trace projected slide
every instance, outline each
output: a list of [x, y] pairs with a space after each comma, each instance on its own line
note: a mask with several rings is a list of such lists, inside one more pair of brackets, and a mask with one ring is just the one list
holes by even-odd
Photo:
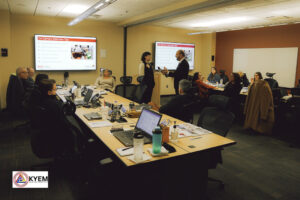
[[178, 50], [182, 50], [184, 51], [186, 55], [186, 59], [189, 63], [190, 67], [190, 70], [194, 69], [194, 59], [195, 45], [193, 44], [178, 43], [162, 42], [156, 42], [155, 45], [155, 68], [157, 71], [158, 67], [162, 68], [162, 70], [165, 66], [168, 70], [176, 70], [178, 63], [176, 59], [175, 55]]
[[96, 70], [96, 38], [90, 37], [79, 37], [61, 36], [39, 35], [35, 35], [35, 64], [36, 70], [43, 71], [52, 71], [65, 70], [63, 71], [72, 70]]

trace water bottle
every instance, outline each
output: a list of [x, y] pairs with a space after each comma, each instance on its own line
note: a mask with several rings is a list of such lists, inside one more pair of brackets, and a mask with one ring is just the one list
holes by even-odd
[[171, 134], [171, 141], [173, 142], [177, 142], [178, 140], [178, 132], [177, 127], [175, 124], [173, 127], [173, 130]]
[[220, 79], [220, 85], [223, 85], [223, 79]]
[[152, 134], [153, 132], [152, 141], [152, 152], [155, 154], [159, 154], [161, 152], [162, 140], [162, 132], [160, 127], [158, 125], [154, 130], [153, 128]]
[[138, 163], [143, 161], [143, 152], [144, 140], [144, 136], [139, 132], [137, 133], [135, 133], [133, 138], [134, 154], [134, 160]]

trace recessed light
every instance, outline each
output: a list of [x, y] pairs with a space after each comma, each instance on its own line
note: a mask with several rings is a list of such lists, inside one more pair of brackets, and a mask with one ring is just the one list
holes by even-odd
[[227, 18], [214, 20], [191, 25], [194, 27], [211, 27], [225, 24], [229, 24], [242, 22], [247, 21], [252, 19], [249, 17], [229, 17], [231, 18]]
[[85, 11], [85, 9], [86, 11], [88, 7], [83, 5], [73, 4], [74, 5], [69, 5], [63, 9], [63, 12], [67, 13], [78, 14], [79, 14]]

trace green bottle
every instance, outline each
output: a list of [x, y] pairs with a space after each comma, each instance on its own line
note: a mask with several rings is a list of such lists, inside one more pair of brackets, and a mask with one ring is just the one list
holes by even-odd
[[154, 154], [159, 154], [161, 152], [162, 140], [162, 131], [160, 127], [158, 125], [154, 130], [153, 128], [152, 134], [153, 132], [152, 141], [152, 148], [153, 148], [152, 150]]

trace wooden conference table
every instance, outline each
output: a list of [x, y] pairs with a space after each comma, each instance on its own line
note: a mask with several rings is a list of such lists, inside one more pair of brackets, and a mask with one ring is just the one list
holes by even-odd
[[[177, 143], [169, 142], [177, 151], [161, 157], [150, 157], [152, 158], [144, 163], [154, 162], [171, 158], [179, 156], [183, 156], [194, 153], [213, 149], [227, 146], [235, 144], [236, 142], [227, 138], [226, 138], [213, 133], [210, 134], [202, 135], [200, 139], [198, 136], [179, 138]], [[118, 139], [113, 136], [110, 132], [111, 127], [92, 128], [89, 124], [92, 121], [88, 121], [83, 115], [91, 112], [100, 112], [100, 107], [96, 108], [85, 108], [81, 107], [76, 109], [76, 113], [77, 117], [85, 124], [89, 127], [92, 132], [112, 151], [127, 167], [137, 165], [125, 156], [120, 156], [116, 150], [119, 148], [125, 147]], [[116, 100], [118, 104], [123, 104], [125, 107], [128, 106], [131, 101], [108, 91], [107, 95], [103, 95], [104, 98], [99, 100], [103, 103], [104, 99], [107, 102], [114, 103]], [[113, 123], [113, 126], [118, 124], [128, 129], [133, 128], [132, 126], [136, 124], [138, 118], [126, 118], [128, 122], [126, 123]], [[175, 120], [177, 124], [185, 123], [184, 122], [166, 115], [163, 115], [162, 120], [169, 119], [173, 123]], [[148, 148], [152, 148], [152, 144], [144, 144], [144, 151], [150, 156], [151, 156], [147, 150]], [[93, 122], [100, 121], [102, 120], [93, 120]], [[198, 139], [191, 139], [196, 138]]]

